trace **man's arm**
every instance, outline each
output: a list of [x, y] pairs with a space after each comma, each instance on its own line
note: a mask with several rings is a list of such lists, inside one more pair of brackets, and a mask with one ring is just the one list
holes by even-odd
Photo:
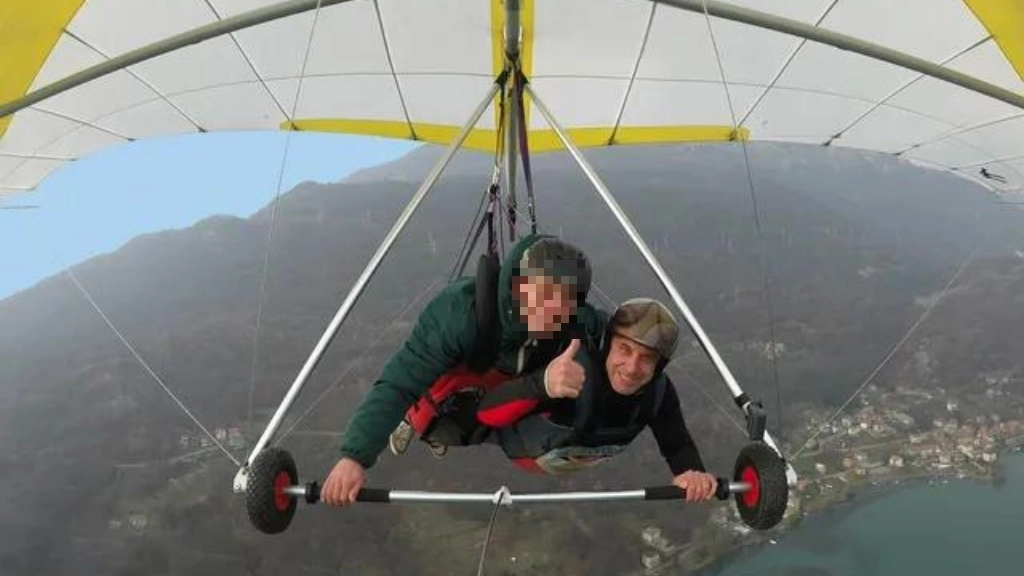
[[495, 428], [503, 428], [513, 424], [550, 400], [544, 388], [543, 378], [544, 368], [503, 383], [485, 393], [481, 399], [477, 414], [478, 421], [487, 426]]
[[567, 347], [546, 365], [512, 380], [506, 382], [491, 390], [482, 397], [477, 413], [478, 421], [493, 428], [501, 428], [510, 426], [530, 413], [554, 408], [570, 399], [578, 397], [586, 383], [587, 372], [581, 362], [588, 362], [586, 351], [579, 340], [574, 339]]
[[403, 418], [406, 412], [429, 388], [438, 378], [466, 359], [475, 334], [475, 318], [468, 295], [457, 287], [448, 287], [432, 300], [420, 315], [408, 338], [386, 364], [380, 377], [358, 407], [347, 427], [340, 449], [341, 454], [358, 462], [365, 468], [370, 468], [386, 445], [390, 434]]
[[674, 476], [691, 470], [702, 472], [706, 471], [697, 446], [689, 432], [684, 420], [680, 406], [679, 399], [673, 383], [667, 376], [664, 376], [666, 386], [660, 408], [650, 425], [657, 441], [662, 455], [665, 459]]

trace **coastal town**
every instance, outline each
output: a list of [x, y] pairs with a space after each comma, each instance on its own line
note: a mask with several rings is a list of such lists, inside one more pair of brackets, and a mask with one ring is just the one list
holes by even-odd
[[870, 385], [858, 399], [858, 408], [850, 410], [848, 414], [829, 421], [827, 414], [811, 414], [807, 432], [815, 432], [792, 463], [801, 477], [797, 490], [812, 510], [815, 501], [831, 492], [844, 490], [842, 485], [866, 481], [900, 480], [928, 476], [946, 476], [992, 478], [999, 453], [1020, 446], [1024, 441], [1024, 398], [1014, 398], [1009, 394], [1011, 379], [1008, 375], [985, 375], [985, 388], [979, 393], [959, 394], [957, 400], [941, 387], [927, 390], [897, 386], [894, 390], [885, 391]]
[[978, 381], [954, 393], [938, 386], [928, 388], [901, 386], [885, 389], [869, 384], [844, 411], [808, 410], [800, 416], [806, 425], [800, 438], [809, 438], [798, 446], [782, 445], [799, 477], [796, 489], [791, 492], [787, 511], [781, 525], [767, 532], [754, 532], [741, 521], [734, 505], [715, 507], [708, 525], [696, 530], [691, 541], [681, 546], [667, 540], [658, 526], [648, 526], [641, 532], [642, 548], [639, 573], [647, 576], [700, 570], [738, 548], [769, 543], [808, 515], [835, 506], [872, 487], [884, 487], [912, 481], [946, 482], [953, 478], [998, 481], [1000, 456], [1024, 447], [1024, 398], [1018, 382], [1009, 372], [980, 374]]

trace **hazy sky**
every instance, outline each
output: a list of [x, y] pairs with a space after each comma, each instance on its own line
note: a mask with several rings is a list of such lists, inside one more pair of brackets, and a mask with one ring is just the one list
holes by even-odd
[[[225, 214], [247, 217], [274, 199], [285, 150], [285, 133], [237, 132], [164, 137], [109, 148], [58, 169], [33, 192], [3, 197], [0, 206], [34, 205], [36, 209], [0, 210], [0, 248], [3, 260], [3, 272], [0, 276], [0, 300], [66, 268], [100, 253], [112, 252], [137, 235], [161, 230], [186, 227], [210, 215]], [[419, 145], [412, 142], [359, 136], [293, 133], [281, 188], [283, 194], [302, 181], [330, 182], [340, 180], [354, 171], [397, 158]]]

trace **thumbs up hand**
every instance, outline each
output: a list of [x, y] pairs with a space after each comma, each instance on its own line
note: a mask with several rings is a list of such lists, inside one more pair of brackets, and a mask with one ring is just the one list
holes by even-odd
[[551, 361], [545, 371], [544, 378], [545, 390], [550, 398], [574, 398], [578, 397], [583, 387], [586, 375], [583, 366], [575, 361], [574, 357], [580, 348], [581, 344], [579, 339], [573, 339], [567, 349], [561, 354]]

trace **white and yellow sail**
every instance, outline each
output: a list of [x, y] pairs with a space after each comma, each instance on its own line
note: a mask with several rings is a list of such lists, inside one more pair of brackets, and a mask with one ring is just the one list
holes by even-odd
[[[798, 142], [874, 150], [977, 176], [982, 168], [1007, 180], [984, 183], [1005, 190], [1024, 186], [1024, 109], [906, 68], [783, 33], [646, 0], [521, 0], [522, 67], [536, 91], [580, 146], [657, 142], [747, 140]], [[448, 144], [503, 66], [503, 7], [500, 0], [352, 0], [235, 31], [131, 65], [31, 105], [0, 120], [0, 191], [31, 189], [62, 164], [115, 144], [152, 136], [207, 131], [297, 129], [368, 134]], [[276, 0], [6, 0], [0, 4], [0, 106], [79, 71], [181, 33], [280, 2]], [[732, 3], [868, 41], [960, 72], [1024, 96], [1024, 0], [736, 0]], [[532, 153], [561, 147], [540, 114], [528, 112]], [[465, 145], [478, 150], [494, 150], [496, 113], [491, 111], [477, 126]]]

